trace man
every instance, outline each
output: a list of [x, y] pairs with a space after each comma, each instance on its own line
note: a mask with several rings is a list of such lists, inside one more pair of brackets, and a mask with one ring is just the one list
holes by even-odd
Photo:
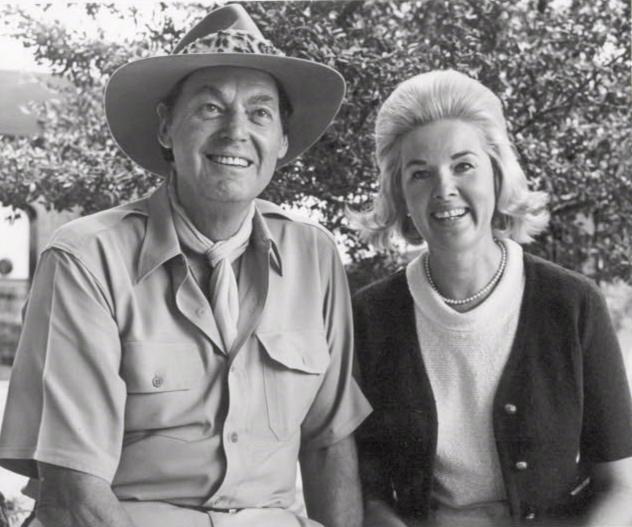
[[[106, 90], [106, 115], [114, 138], [129, 157], [143, 167], [166, 177], [166, 183], [147, 199], [72, 222], [58, 231], [41, 257], [26, 312], [24, 331], [14, 365], [0, 445], [3, 466], [40, 480], [37, 518], [44, 526], [279, 527], [305, 525], [360, 526], [361, 508], [354, 443], [351, 434], [371, 410], [352, 378], [352, 333], [346, 280], [331, 237], [323, 229], [257, 198], [269, 182], [276, 166], [293, 160], [322, 134], [337, 111], [345, 85], [338, 72], [318, 63], [285, 57], [266, 40], [241, 6], [231, 5], [212, 12], [183, 38], [172, 55], [127, 63], [113, 75]], [[301, 465], [309, 521], [293, 511], [297, 457]]]

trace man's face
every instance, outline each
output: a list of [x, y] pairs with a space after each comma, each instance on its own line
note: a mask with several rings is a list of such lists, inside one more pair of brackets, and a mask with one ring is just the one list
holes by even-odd
[[157, 109], [161, 120], [159, 136], [162, 145], [172, 150], [177, 177], [178, 194], [184, 206], [208, 206], [210, 202], [234, 203], [251, 201], [261, 193], [271, 180], [277, 161], [285, 155], [288, 146], [287, 139], [282, 130], [277, 87], [272, 77], [266, 73], [251, 69], [230, 67], [210, 67], [192, 73], [182, 85], [180, 93], [171, 112], [167, 112], [163, 104]]

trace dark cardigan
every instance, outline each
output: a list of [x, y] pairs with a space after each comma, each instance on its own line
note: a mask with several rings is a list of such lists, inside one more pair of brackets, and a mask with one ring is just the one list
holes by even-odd
[[[526, 282], [515, 339], [495, 396], [493, 408], [493, 428], [510, 510], [514, 520], [569, 516], [580, 511], [591, 491], [587, 475], [587, 463], [609, 461], [632, 456], [632, 405], [620, 349], [602, 295], [588, 279], [537, 257], [524, 254]], [[405, 272], [401, 270], [388, 278], [364, 288], [354, 296], [355, 337], [360, 383], [375, 411], [358, 430], [360, 465], [365, 497], [385, 500], [404, 518], [426, 518], [432, 505], [433, 468], [437, 438], [437, 414], [431, 386], [424, 367], [417, 337], [413, 300], [408, 288]]]

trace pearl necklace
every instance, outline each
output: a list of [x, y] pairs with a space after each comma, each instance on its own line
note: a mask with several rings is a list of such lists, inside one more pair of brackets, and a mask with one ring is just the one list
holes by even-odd
[[496, 242], [501, 250], [501, 261], [499, 267], [488, 284], [478, 292], [471, 296], [463, 299], [455, 299], [444, 297], [439, 291], [437, 286], [431, 276], [429, 262], [429, 255], [426, 253], [423, 261], [425, 273], [429, 283], [432, 288], [441, 298], [447, 305], [459, 305], [468, 304], [484, 296], [495, 286], [502, 276], [506, 266], [507, 252], [505, 245], [496, 239]]

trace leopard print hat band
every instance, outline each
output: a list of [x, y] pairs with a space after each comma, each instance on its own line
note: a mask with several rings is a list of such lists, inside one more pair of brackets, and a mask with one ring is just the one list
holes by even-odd
[[280, 56], [285, 56], [285, 54], [266, 39], [257, 36], [249, 32], [235, 29], [225, 29], [196, 40], [190, 44], [181, 51], [182, 54], [205, 53], [241, 53], [262, 54]]

